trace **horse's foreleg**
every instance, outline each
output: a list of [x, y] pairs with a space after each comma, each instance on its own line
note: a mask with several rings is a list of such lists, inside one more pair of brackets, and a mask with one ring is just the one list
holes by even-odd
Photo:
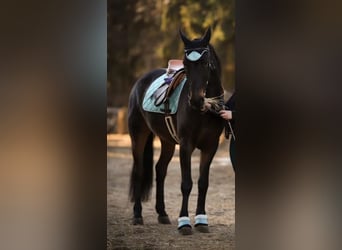
[[155, 207], [158, 214], [158, 219], [159, 223], [164, 224], [171, 224], [171, 223], [167, 214], [165, 210], [164, 195], [164, 183], [167, 172], [168, 165], [171, 160], [175, 150], [175, 146], [174, 144], [170, 144], [164, 141], [161, 141], [161, 152], [160, 157], [157, 163], [155, 168], [156, 170], [156, 205]]
[[195, 222], [195, 227], [201, 232], [209, 232], [208, 227], [208, 222], [206, 213], [205, 208], [206, 196], [209, 184], [209, 171], [212, 160], [216, 151], [216, 147], [214, 147], [208, 150], [202, 150], [201, 154], [200, 167], [200, 173], [198, 183], [198, 196], [196, 213]]
[[178, 221], [178, 228], [181, 234], [185, 235], [186, 234], [190, 234], [192, 233], [191, 228], [190, 221], [188, 213], [188, 206], [189, 196], [192, 189], [193, 181], [192, 183], [191, 170], [191, 155], [194, 149], [195, 148], [188, 146], [190, 145], [181, 145], [180, 148], [180, 155], [181, 175], [182, 179], [181, 184], [181, 190], [183, 198], [182, 201], [182, 205]]

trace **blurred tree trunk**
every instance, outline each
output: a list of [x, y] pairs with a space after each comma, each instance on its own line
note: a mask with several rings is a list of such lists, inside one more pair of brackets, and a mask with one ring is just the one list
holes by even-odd
[[117, 117], [117, 121], [116, 132], [120, 134], [123, 134], [128, 132], [127, 115], [127, 109], [125, 106], [124, 108], [120, 108], [118, 111]]

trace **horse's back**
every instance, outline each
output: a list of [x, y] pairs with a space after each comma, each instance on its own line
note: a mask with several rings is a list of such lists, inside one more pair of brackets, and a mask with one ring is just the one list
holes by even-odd
[[150, 71], [137, 80], [132, 89], [130, 94], [129, 101], [129, 107], [134, 107], [131, 105], [134, 105], [141, 106], [143, 99], [145, 93], [147, 89], [151, 84], [154, 80], [166, 72], [166, 68], [161, 68]]

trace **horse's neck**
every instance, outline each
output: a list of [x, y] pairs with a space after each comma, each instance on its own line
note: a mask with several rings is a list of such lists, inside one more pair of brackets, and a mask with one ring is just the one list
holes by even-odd
[[219, 95], [223, 93], [223, 88], [221, 84], [221, 68], [219, 60], [217, 57], [216, 52], [215, 52], [213, 47], [211, 45], [209, 46], [210, 50], [210, 60], [211, 66], [208, 85], [207, 92], [207, 94], [209, 94], [213, 96], [215, 96]]
[[206, 92], [206, 96], [209, 97], [214, 97], [219, 96], [223, 94], [223, 90], [222, 86], [213, 87], [209, 87], [210, 84], [209, 84]]
[[215, 70], [212, 70], [210, 73], [207, 89], [207, 93], [206, 93], [208, 97], [212, 97], [221, 95], [222, 93], [223, 95], [223, 88], [221, 84], [221, 80], [220, 77]]

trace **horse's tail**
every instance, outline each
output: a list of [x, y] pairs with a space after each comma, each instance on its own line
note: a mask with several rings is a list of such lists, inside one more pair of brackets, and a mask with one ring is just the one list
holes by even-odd
[[131, 173], [130, 186], [130, 198], [133, 203], [136, 197], [140, 195], [141, 201], [148, 201], [152, 187], [153, 177], [153, 142], [154, 136], [152, 132], [148, 137], [147, 141], [144, 148], [143, 161], [143, 165], [141, 170], [137, 169], [139, 167], [135, 162]]

